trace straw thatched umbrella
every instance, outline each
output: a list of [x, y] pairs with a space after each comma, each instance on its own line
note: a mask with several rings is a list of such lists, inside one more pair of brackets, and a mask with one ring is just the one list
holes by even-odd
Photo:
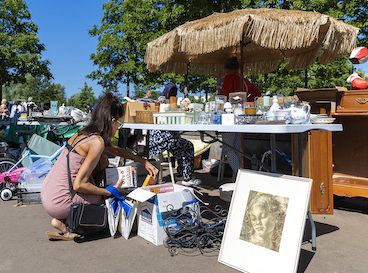
[[359, 29], [326, 15], [315, 12], [310, 12], [293, 10], [263, 9], [246, 9], [225, 13], [215, 13], [205, 18], [186, 23], [178, 27], [149, 43], [146, 52], [145, 61], [150, 71], [172, 72], [185, 75], [189, 62], [192, 73], [214, 76], [224, 75], [223, 66], [226, 59], [236, 56], [242, 64], [241, 69], [246, 73], [265, 73], [275, 70], [282, 60], [288, 60], [288, 69], [301, 69], [306, 68], [318, 58], [320, 63], [324, 64], [332, 61], [342, 54], [349, 53], [355, 47], [356, 39]]

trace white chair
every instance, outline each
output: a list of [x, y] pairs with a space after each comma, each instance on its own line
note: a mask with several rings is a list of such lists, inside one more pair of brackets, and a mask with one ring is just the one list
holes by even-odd
[[[159, 183], [162, 183], [162, 176], [164, 168], [169, 169], [171, 181], [174, 185], [175, 184], [175, 180], [174, 175], [172, 162], [171, 157], [171, 153], [170, 155], [169, 151], [165, 150], [159, 156], [160, 167], [159, 174]], [[166, 161], [167, 158], [167, 163]]]

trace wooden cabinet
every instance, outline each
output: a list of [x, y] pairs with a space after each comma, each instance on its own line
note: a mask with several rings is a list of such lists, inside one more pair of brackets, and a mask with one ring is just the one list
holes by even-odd
[[[293, 168], [293, 175], [308, 177], [313, 179], [310, 201], [310, 209], [312, 213], [325, 214], [333, 214], [333, 199], [332, 176], [332, 133], [323, 131], [314, 130], [304, 134], [293, 136], [292, 145], [293, 143], [293, 162], [295, 162]], [[299, 169], [300, 165], [300, 161], [302, 162], [301, 169]]]
[[354, 115], [361, 114], [368, 114], [368, 90], [349, 90], [351, 91], [339, 92], [338, 93], [338, 104], [337, 108], [336, 113], [345, 114], [350, 114]]
[[350, 90], [352, 91], [339, 92], [338, 96], [336, 113], [333, 115], [337, 118], [335, 122], [343, 124], [343, 132], [338, 132], [333, 135], [334, 170], [333, 175], [333, 188], [334, 194], [341, 196], [354, 197], [358, 196], [363, 197], [368, 197], [368, 110], [368, 90]]
[[368, 197], [368, 114], [368, 110], [366, 114], [356, 115], [358, 114], [353, 112], [350, 114], [340, 115], [336, 112], [336, 123], [340, 123], [343, 124], [343, 132], [334, 133], [333, 138], [334, 169], [333, 180], [333, 184], [334, 194], [341, 196], [353, 197], [357, 196]]
[[[314, 213], [333, 213], [333, 194], [341, 196], [353, 197], [358, 196], [368, 198], [368, 90], [354, 90], [344, 91], [341, 89], [317, 89], [313, 90], [303, 89], [297, 92], [298, 97], [311, 103], [313, 113], [326, 113], [337, 118], [335, 122], [343, 125], [343, 131], [333, 133], [316, 131], [304, 136], [302, 140], [302, 155], [300, 159], [303, 163], [303, 168], [299, 171], [295, 165], [292, 173], [296, 175], [301, 172], [303, 176], [309, 177], [313, 179], [313, 183], [311, 195], [311, 211]], [[296, 156], [294, 151], [292, 156]]]

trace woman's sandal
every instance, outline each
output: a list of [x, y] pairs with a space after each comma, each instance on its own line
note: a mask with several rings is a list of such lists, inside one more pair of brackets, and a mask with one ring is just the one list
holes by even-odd
[[79, 235], [67, 233], [65, 234], [61, 232], [53, 231], [50, 231], [46, 232], [46, 236], [47, 235], [49, 240], [52, 241], [71, 241]]

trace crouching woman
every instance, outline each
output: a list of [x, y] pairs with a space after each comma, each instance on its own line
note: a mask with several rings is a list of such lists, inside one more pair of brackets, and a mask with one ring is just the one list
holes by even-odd
[[[55, 232], [47, 232], [49, 239], [71, 240], [78, 235], [67, 232], [67, 228], [65, 222], [72, 204], [77, 203], [98, 204], [102, 203], [104, 197], [108, 197], [112, 194], [105, 189], [97, 186], [93, 177], [107, 167], [108, 163], [107, 157], [103, 153], [107, 151], [113, 154], [142, 163], [148, 171], [150, 175], [155, 176], [158, 171], [151, 163], [133, 154], [127, 150], [111, 146], [111, 140], [114, 135], [115, 131], [121, 127], [123, 118], [123, 105], [119, 102], [118, 98], [108, 93], [102, 97], [92, 114], [89, 124], [80, 131], [70, 138], [67, 144], [68, 148], [65, 148], [44, 181], [41, 193], [42, 204], [46, 211], [52, 218], [51, 225], [59, 231]], [[69, 166], [73, 184], [73, 192], [71, 196], [69, 188], [67, 158], [68, 151], [70, 161]], [[123, 181], [118, 181], [115, 187], [119, 188], [119, 184]]]

